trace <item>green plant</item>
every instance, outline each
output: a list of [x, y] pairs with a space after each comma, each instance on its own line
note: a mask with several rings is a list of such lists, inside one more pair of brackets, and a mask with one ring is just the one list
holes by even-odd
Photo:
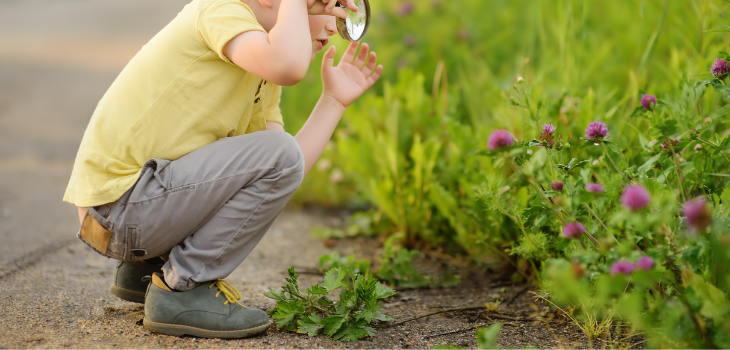
[[[499, 335], [503, 326], [502, 323], [493, 323], [488, 327], [484, 327], [479, 329], [475, 332], [477, 340], [477, 345], [476, 349], [501, 349], [496, 344]], [[434, 346], [434, 349], [462, 349], [461, 347], [442, 344]]]
[[[271, 289], [264, 295], [278, 302], [269, 314], [276, 322], [277, 327], [287, 330], [314, 336], [320, 333], [337, 340], [352, 341], [375, 334], [374, 328], [367, 326], [374, 321], [391, 321], [390, 317], [379, 312], [382, 305], [378, 300], [393, 296], [395, 291], [384, 286], [371, 276], [354, 273], [352, 267], [345, 265], [340, 267], [331, 269], [325, 274], [322, 285], [316, 284], [302, 292], [299, 286], [298, 277], [293, 266], [288, 271], [287, 284], [280, 289]], [[339, 289], [339, 301], [334, 301], [328, 296]]]
[[324, 273], [332, 269], [351, 267], [354, 273], [365, 275], [370, 275], [370, 267], [372, 263], [366, 259], [356, 259], [354, 254], [351, 254], [346, 257], [341, 257], [338, 252], [323, 255], [319, 257], [319, 270]]

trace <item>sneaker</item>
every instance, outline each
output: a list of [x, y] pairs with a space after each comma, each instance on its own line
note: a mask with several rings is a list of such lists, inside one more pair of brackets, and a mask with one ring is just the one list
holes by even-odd
[[150, 260], [142, 262], [128, 261], [119, 261], [115, 271], [113, 284], [111, 286], [110, 290], [112, 294], [124, 300], [139, 303], [144, 303], [146, 291], [150, 281], [150, 276], [156, 272], [162, 273], [161, 269], [163, 261], [158, 258], [154, 258], [159, 260]]
[[244, 338], [265, 332], [272, 324], [265, 312], [257, 309], [247, 308], [238, 302], [241, 297], [239, 292], [227, 282], [223, 280], [218, 280], [204, 283], [194, 289], [187, 291], [174, 291], [165, 283], [161, 274], [154, 273], [147, 292], [145, 307], [144, 326], [152, 331], [164, 334], [179, 336], [187, 335], [206, 338]]

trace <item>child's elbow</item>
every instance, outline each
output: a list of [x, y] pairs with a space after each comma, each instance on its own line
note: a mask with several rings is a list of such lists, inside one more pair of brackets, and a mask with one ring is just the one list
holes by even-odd
[[283, 86], [291, 86], [296, 84], [303, 80], [307, 73], [308, 69], [308, 65], [286, 64], [278, 69], [278, 73], [276, 79], [278, 81], [273, 81], [275, 84]]

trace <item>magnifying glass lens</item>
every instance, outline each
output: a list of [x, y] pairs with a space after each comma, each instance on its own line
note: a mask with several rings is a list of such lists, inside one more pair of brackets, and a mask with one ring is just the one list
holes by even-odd
[[[348, 11], [347, 19], [337, 18], [337, 26], [339, 34], [344, 39], [353, 42], [362, 40], [368, 31], [370, 19], [370, 9], [368, 0], [354, 0], [355, 5], [359, 8], [357, 12]], [[338, 6], [343, 7], [342, 5], [338, 4]]]

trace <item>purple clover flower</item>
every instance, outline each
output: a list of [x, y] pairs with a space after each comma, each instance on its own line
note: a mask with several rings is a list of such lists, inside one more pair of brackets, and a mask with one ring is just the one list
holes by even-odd
[[404, 2], [400, 7], [398, 11], [398, 14], [401, 16], [405, 16], [409, 14], [413, 11], [414, 7], [413, 3], [409, 2]]
[[[541, 134], [539, 138], [540, 141], [544, 141], [548, 144], [548, 148], [552, 148], [552, 147], [554, 143], [554, 133], [556, 130], [556, 126], [553, 125], [548, 123], [543, 125]], [[538, 147], [542, 147], [542, 145], [538, 145]]]
[[488, 142], [488, 148], [491, 150], [495, 150], [499, 148], [507, 146], [511, 146], [515, 141], [514, 136], [510, 133], [504, 130], [495, 130], [490, 136]]
[[457, 36], [460, 40], [464, 41], [469, 40], [471, 36], [471, 32], [467, 29], [463, 28], [458, 31]]
[[586, 190], [589, 192], [599, 193], [603, 193], [604, 191], [604, 185], [595, 183], [589, 183], [588, 185], [587, 183]]
[[416, 44], [416, 40], [415, 36], [409, 34], [405, 36], [404, 40], [404, 44], [409, 47], [411, 47], [415, 45]]
[[683, 216], [685, 216], [687, 224], [694, 233], [702, 232], [711, 226], [712, 222], [712, 213], [710, 209], [706, 204], [706, 198], [698, 198], [694, 200], [691, 200], [684, 204], [682, 212]]
[[656, 106], [657, 102], [656, 96], [652, 95], [645, 94], [642, 98], [641, 101], [641, 105], [648, 111], [653, 111], [654, 107]]
[[586, 230], [584, 226], [580, 223], [578, 222], [574, 222], [576, 223], [570, 223], [565, 225], [563, 232], [564, 237], [568, 238], [572, 238], [579, 239], [582, 234], [586, 232]]
[[587, 126], [586, 131], [585, 138], [588, 139], [605, 138], [610, 134], [605, 124], [600, 122], [592, 122]]
[[611, 275], [615, 275], [620, 274], [628, 275], [632, 273], [636, 268], [636, 266], [630, 262], [628, 261], [620, 261], [613, 263], [611, 267]]
[[564, 188], [564, 185], [561, 181], [557, 180], [553, 182], [550, 185], [553, 190], [560, 192], [562, 192]]
[[621, 202], [624, 206], [633, 211], [637, 211], [642, 209], [648, 206], [651, 198], [649, 193], [643, 186], [639, 185], [631, 185], [627, 186], [621, 196]]
[[721, 76], [730, 72], [730, 67], [727, 62], [727, 61], [720, 59], [716, 59], [714, 65], [713, 63], [711, 71], [712, 75], [716, 77]]
[[651, 270], [654, 266], [655, 262], [654, 259], [648, 256], [644, 256], [638, 260], [635, 265], [638, 269], [645, 270]]
[[544, 124], [542, 127], [542, 133], [544, 134], [548, 134], [552, 135], [556, 130], [556, 126], [553, 125], [548, 123], [549, 124]]

